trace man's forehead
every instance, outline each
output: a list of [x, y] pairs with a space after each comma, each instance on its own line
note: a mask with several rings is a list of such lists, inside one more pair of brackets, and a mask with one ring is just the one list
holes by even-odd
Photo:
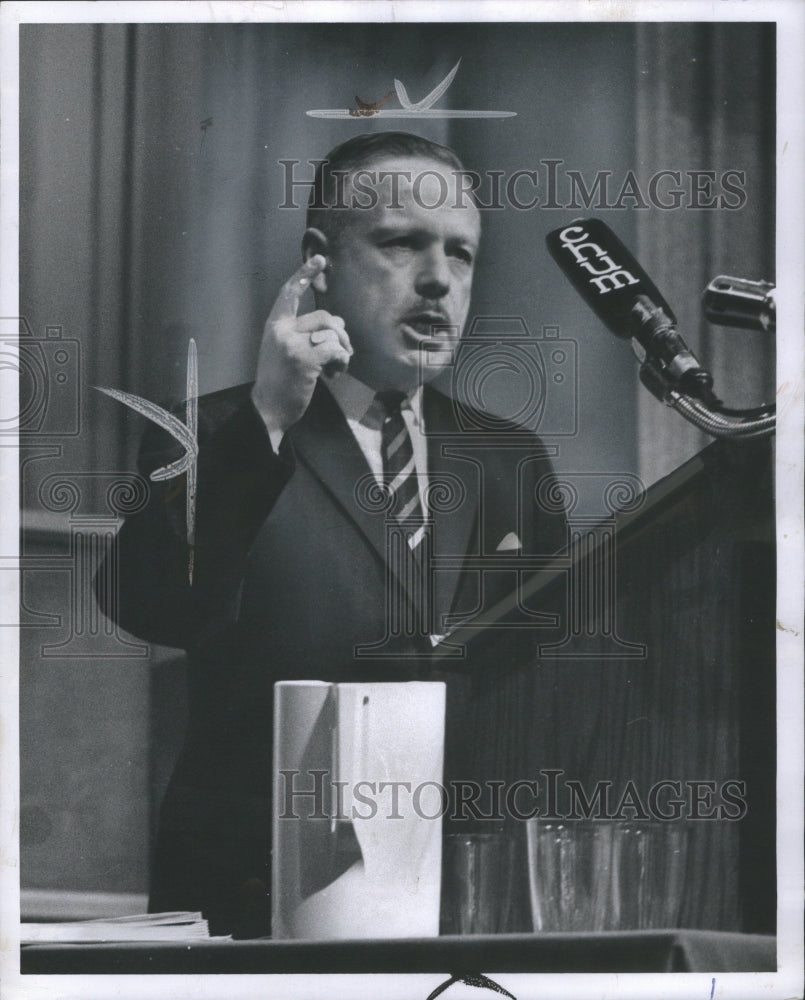
[[412, 179], [437, 173], [442, 175], [446, 178], [451, 179], [459, 172], [458, 168], [435, 158], [420, 156], [410, 156], [382, 154], [376, 157], [368, 159], [355, 168], [351, 173], [355, 174], [365, 171], [369, 174], [383, 175], [392, 174], [406, 175]]
[[480, 215], [470, 193], [469, 187], [462, 179], [463, 172], [448, 164], [424, 157], [382, 157], [363, 164], [350, 173], [345, 199], [350, 211], [350, 224], [359, 220], [355, 216], [362, 217], [365, 225], [374, 227], [379, 224], [400, 225], [414, 219], [425, 226], [429, 220], [434, 224], [455, 226], [477, 237], [480, 230]]

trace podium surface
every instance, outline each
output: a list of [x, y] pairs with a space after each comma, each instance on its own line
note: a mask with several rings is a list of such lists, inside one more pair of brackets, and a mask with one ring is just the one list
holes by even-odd
[[144, 944], [34, 945], [22, 948], [22, 973], [27, 974], [167, 974], [279, 973], [340, 974], [443, 972], [447, 975], [477, 972], [590, 973], [769, 971], [776, 970], [776, 946], [774, 937], [699, 931], [660, 931], [618, 933], [473, 936], [418, 939], [315, 942], [258, 940]]

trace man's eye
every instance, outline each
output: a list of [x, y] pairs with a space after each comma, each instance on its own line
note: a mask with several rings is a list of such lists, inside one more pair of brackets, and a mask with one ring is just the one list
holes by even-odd
[[414, 247], [414, 241], [412, 237], [405, 236], [401, 236], [386, 241], [381, 245], [385, 248], [397, 248], [410, 249]]
[[474, 261], [474, 256], [470, 251], [464, 248], [455, 248], [452, 253], [455, 258], [468, 265], [472, 265]]

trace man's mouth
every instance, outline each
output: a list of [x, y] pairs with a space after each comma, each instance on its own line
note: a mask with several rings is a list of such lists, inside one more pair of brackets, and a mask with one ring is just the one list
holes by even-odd
[[437, 311], [422, 311], [414, 313], [410, 313], [403, 317], [402, 323], [408, 330], [413, 332], [416, 340], [429, 340], [438, 344], [442, 344], [455, 338], [456, 334], [456, 327], [451, 325], [445, 314]]

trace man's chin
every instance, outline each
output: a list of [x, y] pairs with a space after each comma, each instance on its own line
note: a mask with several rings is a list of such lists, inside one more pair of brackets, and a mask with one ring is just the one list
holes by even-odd
[[407, 359], [416, 383], [424, 383], [432, 381], [443, 371], [452, 365], [457, 345], [456, 343], [441, 340], [437, 341], [429, 340], [418, 345], [417, 349], [407, 352]]
[[434, 349], [432, 342], [419, 344], [415, 348], [407, 347], [392, 354], [368, 358], [362, 355], [359, 361], [357, 352], [348, 369], [354, 376], [377, 390], [391, 388], [408, 391], [419, 385], [432, 381], [453, 364], [457, 343], [440, 340]]
[[456, 332], [453, 326], [446, 324], [442, 326], [422, 324], [401, 323], [399, 328], [402, 343], [407, 349], [418, 350], [435, 350], [446, 347], [455, 348], [457, 340]]

